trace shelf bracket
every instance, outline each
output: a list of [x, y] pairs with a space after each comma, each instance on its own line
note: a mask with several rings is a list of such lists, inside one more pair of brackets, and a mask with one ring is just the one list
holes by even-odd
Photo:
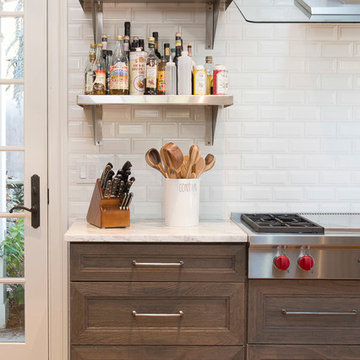
[[100, 105], [95, 105], [97, 106], [92, 106], [92, 116], [94, 133], [94, 137], [95, 145], [102, 145], [103, 141], [102, 124], [103, 111], [103, 107]]
[[209, 0], [206, 5], [206, 48], [208, 49], [212, 49], [214, 48], [214, 44], [217, 26], [219, 15], [220, 10], [220, 6], [222, 2], [221, 0]]
[[207, 106], [206, 108], [205, 139], [205, 145], [210, 146], [214, 145], [214, 138], [219, 111], [220, 106]]
[[101, 40], [103, 32], [103, 22], [104, 24], [103, 15], [103, 5], [102, 1], [98, 0], [91, 0], [92, 2], [92, 11], [93, 25], [94, 41], [96, 44], [101, 43]]

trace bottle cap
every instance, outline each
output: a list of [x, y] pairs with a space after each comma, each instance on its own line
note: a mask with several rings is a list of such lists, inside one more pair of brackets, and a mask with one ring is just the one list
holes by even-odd
[[102, 37], [102, 39], [107, 39], [109, 37], [105, 34], [103, 34]]
[[212, 63], [213, 59], [212, 56], [206, 56], [206, 62], [211, 61]]
[[187, 46], [190, 47], [193, 45], [189, 42]]
[[177, 32], [175, 36], [177, 37], [181, 37], [182, 36], [180, 32]]
[[124, 35], [124, 40], [128, 40], [129, 42], [130, 38], [130, 37], [126, 35], [125, 37]]
[[148, 40], [149, 43], [154, 43], [155, 42], [155, 38], [153, 37], [149, 37]]
[[103, 45], [104, 44], [100, 43], [95, 46], [99, 47], [102, 47]]
[[90, 48], [93, 49], [97, 48], [96, 47], [96, 44], [92, 43], [91, 45], [90, 43]]
[[170, 48], [170, 44], [168, 43], [164, 43], [164, 48]]
[[158, 32], [153, 32], [152, 35], [153, 36], [155, 40], [157, 40], [159, 35]]
[[123, 36], [119, 35], [117, 35], [116, 38], [117, 41], [119, 41], [123, 40]]

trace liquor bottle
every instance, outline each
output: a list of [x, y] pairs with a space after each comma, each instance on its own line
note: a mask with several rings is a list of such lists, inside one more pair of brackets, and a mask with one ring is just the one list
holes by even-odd
[[213, 94], [213, 70], [214, 72], [213, 60], [212, 56], [206, 56], [206, 61], [205, 66], [204, 66], [207, 73], [207, 94], [209, 95]]
[[187, 51], [183, 51], [181, 57], [178, 58], [177, 74], [178, 84], [178, 95], [192, 95], [192, 60], [190, 56], [189, 58]]
[[157, 81], [158, 63], [158, 59], [156, 55], [155, 54], [155, 41], [154, 37], [149, 37], [148, 40], [149, 51], [146, 64], [146, 86], [145, 95], [156, 95], [157, 93]]
[[154, 37], [155, 41], [155, 54], [158, 58], [160, 61], [162, 58], [162, 57], [158, 49], [159, 42], [158, 41], [159, 37], [158, 32], [153, 32], [152, 36]]
[[175, 46], [176, 44], [175, 51], [175, 56], [173, 60], [176, 66], [176, 91], [178, 94], [178, 60], [180, 56], [181, 58], [181, 48], [182, 46], [181, 33], [176, 33], [176, 39]]
[[[110, 74], [112, 62], [112, 56], [113, 52], [110, 50], [105, 50], [105, 57], [106, 75], [106, 94], [109, 95], [110, 95]], [[104, 53], [104, 50], [103, 51]]]
[[141, 49], [141, 51], [145, 51], [145, 43], [144, 39], [139, 39], [139, 46]]
[[130, 37], [127, 35], [125, 35], [124, 38], [124, 44], [123, 42], [124, 51], [129, 61], [130, 45]]
[[106, 56], [106, 52], [108, 44], [108, 38], [106, 34], [103, 34], [102, 37], [101, 42], [102, 40], [102, 55], [105, 61]]
[[157, 90], [158, 95], [165, 95], [166, 91], [165, 83], [165, 79], [166, 65], [169, 60], [170, 56], [170, 44], [166, 43], [164, 45], [164, 55], [159, 63], [158, 68], [158, 92]]
[[110, 71], [110, 95], [129, 95], [129, 63], [124, 51], [123, 46], [123, 37], [119, 35], [116, 38], [116, 46], [113, 57], [112, 64]]
[[129, 22], [125, 22], [124, 25], [124, 37], [127, 36], [129, 37], [130, 40], [130, 33], [131, 23]]
[[187, 46], [188, 56], [192, 57], [192, 44], [190, 43], [189, 42]]
[[96, 58], [94, 49], [91, 49], [89, 53], [89, 60], [85, 69], [85, 95], [90, 95], [92, 94], [94, 78], [95, 78], [94, 74], [94, 68], [95, 58]]
[[104, 58], [102, 56], [102, 45], [100, 42], [98, 45], [97, 43], [96, 53], [96, 57], [94, 65], [95, 79], [93, 85], [92, 95], [105, 95], [106, 93], [106, 70]]
[[136, 51], [136, 48], [140, 47], [139, 46], [139, 37], [135, 36], [134, 35], [133, 40], [131, 44], [131, 51]]

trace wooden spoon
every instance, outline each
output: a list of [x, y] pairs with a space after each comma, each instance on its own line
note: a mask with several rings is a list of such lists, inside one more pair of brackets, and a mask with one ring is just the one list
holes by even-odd
[[160, 153], [161, 158], [164, 164], [165, 170], [168, 176], [168, 178], [176, 178], [176, 174], [172, 171], [171, 172], [171, 167], [170, 160], [168, 154], [168, 153], [166, 150], [174, 145], [172, 142], [166, 144], [161, 148]]
[[183, 159], [183, 163], [181, 167], [180, 174], [181, 178], [184, 179], [186, 178], [186, 174], [188, 169], [189, 156], [187, 155], [185, 155]]
[[190, 147], [189, 154], [189, 162], [187, 171], [186, 176], [186, 178], [189, 178], [192, 171], [192, 167], [198, 162], [201, 156], [200, 150], [198, 146], [197, 145], [193, 145]]
[[205, 165], [204, 169], [202, 173], [204, 173], [210, 170], [214, 167], [216, 160], [214, 155], [210, 154], [208, 154], [205, 158]]
[[184, 159], [184, 158], [183, 154], [178, 146], [174, 144], [170, 145], [172, 146], [167, 146], [164, 150], [170, 170], [176, 174], [176, 178], [180, 178], [181, 174], [181, 167], [183, 163]]
[[192, 171], [196, 174], [196, 178], [199, 178], [204, 171], [205, 167], [205, 161], [203, 157], [200, 157], [200, 158], [195, 164], [193, 167]]
[[162, 175], [166, 178], [168, 178], [168, 175], [165, 170], [162, 164], [160, 155], [157, 149], [153, 148], [152, 148], [148, 150], [145, 156], [146, 161], [152, 168], [156, 169], [161, 172]]

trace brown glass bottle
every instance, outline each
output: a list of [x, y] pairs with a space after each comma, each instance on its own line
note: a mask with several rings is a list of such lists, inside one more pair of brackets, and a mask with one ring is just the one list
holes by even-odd
[[158, 67], [158, 59], [156, 55], [155, 54], [155, 40], [153, 37], [149, 37], [148, 40], [149, 49], [149, 53], [147, 58], [146, 69], [146, 84], [145, 95], [156, 95], [157, 93]]
[[158, 70], [158, 85], [157, 94], [160, 95], [165, 95], [166, 91], [165, 84], [165, 75], [166, 65], [170, 58], [170, 44], [166, 43], [164, 45], [164, 55], [159, 63]]

